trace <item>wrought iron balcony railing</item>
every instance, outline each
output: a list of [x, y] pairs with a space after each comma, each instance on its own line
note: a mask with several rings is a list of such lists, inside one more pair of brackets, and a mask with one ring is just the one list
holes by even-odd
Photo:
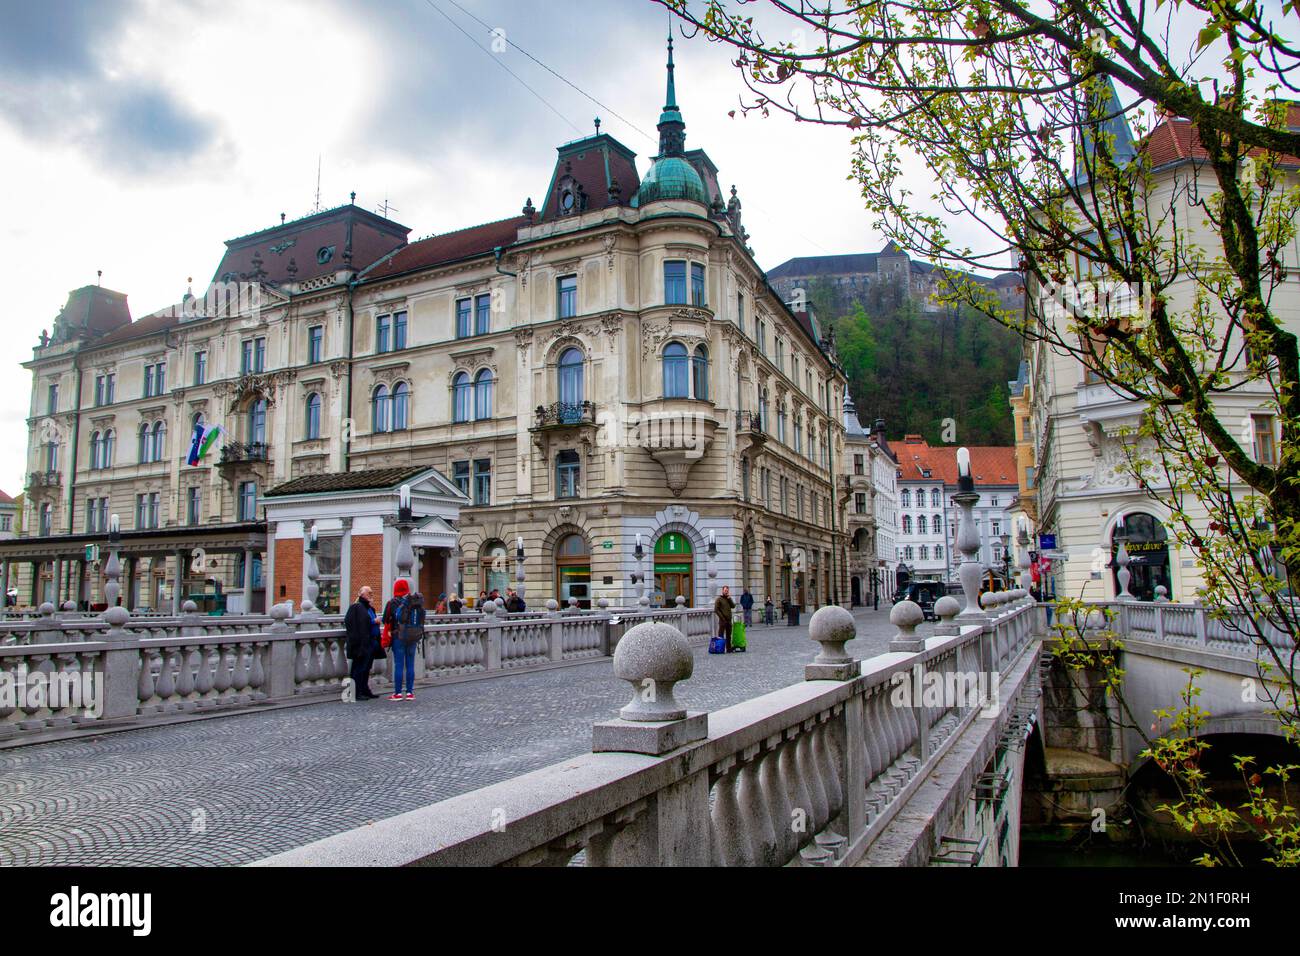
[[220, 464], [224, 465], [257, 462], [266, 462], [270, 460], [270, 445], [264, 442], [229, 442], [222, 447]]
[[535, 413], [535, 427], [540, 428], [587, 424], [595, 425], [595, 403], [588, 401], [577, 403], [555, 402], [547, 406], [537, 406]]

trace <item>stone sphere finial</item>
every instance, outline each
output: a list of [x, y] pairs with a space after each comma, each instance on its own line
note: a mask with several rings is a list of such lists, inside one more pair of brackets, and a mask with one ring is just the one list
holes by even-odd
[[684, 596], [679, 594], [675, 599], [675, 605], [679, 608], [683, 608], [686, 604], [686, 600]]
[[951, 595], [943, 595], [935, 604], [935, 613], [944, 623], [948, 622], [960, 612], [961, 606], [955, 597]]
[[77, 609], [77, 604], [73, 601], [70, 600], [63, 602], [60, 609], [65, 612], [75, 612]]
[[618, 642], [613, 659], [614, 675], [632, 684], [632, 701], [620, 710], [620, 716], [627, 721], [668, 721], [685, 719], [687, 711], [674, 698], [674, 684], [689, 677], [693, 674], [694, 657], [685, 638], [676, 627], [662, 622], [653, 621], [639, 624], [629, 629]]
[[609, 606], [609, 602], [607, 598], [602, 596], [596, 600], [596, 605], [602, 612]]
[[845, 644], [856, 637], [856, 626], [852, 614], [844, 608], [837, 605], [827, 605], [814, 612], [809, 621], [809, 638], [821, 645], [821, 649], [814, 662], [820, 664], [839, 664], [851, 662], [853, 658], [845, 651]]
[[546, 609], [550, 612], [558, 611], [559, 605], [556, 599], [548, 599], [545, 603]]
[[980, 599], [980, 605], [986, 610], [990, 610], [999, 603], [996, 592], [985, 592]]
[[276, 604], [271, 607], [269, 614], [277, 623], [282, 622], [291, 616], [291, 609], [287, 603]]
[[43, 617], [49, 617], [53, 615], [56, 609], [54, 604], [48, 601], [41, 604], [38, 609], [39, 614]]
[[898, 628], [898, 632], [890, 642], [890, 651], [913, 652], [924, 649], [924, 639], [916, 634], [916, 628], [924, 621], [924, 614], [918, 603], [905, 599], [895, 604], [890, 613], [890, 622]]
[[195, 601], [187, 599], [182, 605], [182, 612], [186, 614], [195, 614], [198, 609]]
[[130, 617], [130, 615], [126, 608], [116, 605], [105, 610], [103, 613], [105, 620], [114, 628], [121, 628], [126, 624]]

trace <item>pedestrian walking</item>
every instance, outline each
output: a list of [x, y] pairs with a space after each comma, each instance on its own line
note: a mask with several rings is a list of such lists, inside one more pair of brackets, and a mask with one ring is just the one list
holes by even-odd
[[733, 650], [732, 643], [732, 611], [735, 605], [729, 594], [729, 586], [724, 586], [715, 602], [714, 611], [718, 618], [718, 635], [724, 639], [726, 644], [726, 650], [729, 654]]
[[448, 613], [447, 597], [446, 593], [441, 593], [439, 596], [438, 601], [435, 607], [435, 614], [444, 615]]
[[752, 594], [745, 588], [740, 599], [740, 604], [743, 611], [743, 619], [746, 627], [752, 626], [752, 609], [755, 603]]
[[350, 674], [357, 700], [375, 699], [378, 695], [372, 693], [368, 683], [371, 669], [380, 640], [381, 627], [372, 602], [372, 588], [364, 585], [359, 591], [357, 601], [350, 606], [344, 621], [346, 633], [346, 653], [351, 662]]
[[764, 623], [768, 626], [774, 625], [774, 614], [775, 608], [772, 598], [769, 594], [765, 599], [764, 608]]

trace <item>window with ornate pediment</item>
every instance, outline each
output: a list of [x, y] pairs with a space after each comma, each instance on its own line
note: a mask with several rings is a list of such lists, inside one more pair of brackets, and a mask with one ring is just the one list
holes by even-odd
[[475, 420], [482, 420], [492, 418], [493, 389], [494, 379], [491, 369], [482, 369], [475, 375], [474, 387]]
[[313, 392], [306, 398], [305, 415], [305, 427], [304, 438], [310, 440], [320, 438], [321, 414], [322, 405], [320, 393]]
[[399, 382], [393, 387], [391, 400], [392, 404], [391, 430], [396, 431], [406, 430], [409, 426], [410, 389], [407, 382]]
[[372, 395], [372, 431], [379, 433], [390, 431], [391, 397], [387, 385], [381, 383], [375, 389]]
[[453, 401], [453, 422], [469, 422], [472, 417], [473, 389], [468, 373], [461, 371], [454, 376], [452, 385]]

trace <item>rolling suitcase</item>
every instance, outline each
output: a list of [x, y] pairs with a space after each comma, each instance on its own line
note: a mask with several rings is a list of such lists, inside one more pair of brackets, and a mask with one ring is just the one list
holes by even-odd
[[732, 639], [731, 641], [733, 652], [744, 652], [747, 647], [745, 632], [745, 624], [741, 621], [734, 621], [732, 627]]

